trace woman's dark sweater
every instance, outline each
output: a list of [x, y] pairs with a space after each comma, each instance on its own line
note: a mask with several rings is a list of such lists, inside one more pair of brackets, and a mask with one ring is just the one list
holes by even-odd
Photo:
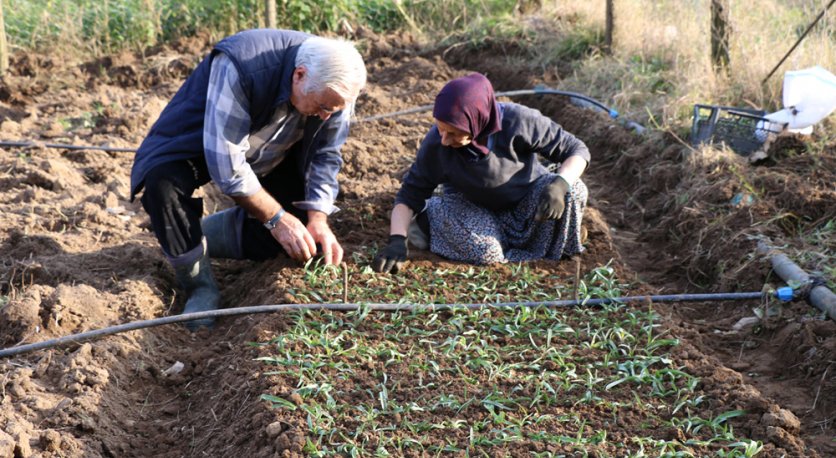
[[471, 202], [494, 211], [509, 209], [518, 203], [527, 193], [531, 184], [547, 172], [539, 160], [537, 154], [554, 163], [560, 163], [572, 156], [580, 156], [589, 164], [590, 154], [585, 144], [553, 121], [536, 110], [514, 103], [499, 103], [502, 114], [501, 130], [491, 135], [487, 142], [490, 153], [486, 155], [468, 147], [453, 148], [442, 145], [440, 135], [436, 126], [426, 135], [395, 199], [396, 204], [403, 203], [416, 212], [420, 212], [436, 187], [441, 184], [461, 193]]

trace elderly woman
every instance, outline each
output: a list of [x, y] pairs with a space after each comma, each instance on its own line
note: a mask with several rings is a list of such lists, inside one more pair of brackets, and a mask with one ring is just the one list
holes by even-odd
[[[392, 213], [389, 241], [373, 261], [372, 268], [379, 272], [398, 272], [408, 255], [407, 240], [416, 248], [429, 250], [448, 259], [476, 264], [543, 259], [555, 260], [582, 252], [581, 221], [587, 198], [587, 189], [580, 178], [591, 157], [584, 143], [538, 111], [518, 104], [497, 102], [491, 83], [485, 76], [475, 73], [448, 82], [436, 97], [433, 113], [436, 123], [425, 137], [396, 197]], [[549, 172], [540, 162], [538, 155], [559, 166], [556, 174]], [[432, 196], [437, 185], [443, 185], [444, 194]]]

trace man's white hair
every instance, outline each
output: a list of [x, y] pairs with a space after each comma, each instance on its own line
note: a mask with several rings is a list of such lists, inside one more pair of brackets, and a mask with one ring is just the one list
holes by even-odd
[[307, 77], [302, 88], [303, 93], [320, 92], [327, 88], [331, 88], [348, 103], [352, 104], [366, 83], [366, 69], [362, 58], [352, 42], [335, 39], [330, 39], [314, 36], [304, 41], [300, 46], [295, 63], [296, 67], [306, 67]]

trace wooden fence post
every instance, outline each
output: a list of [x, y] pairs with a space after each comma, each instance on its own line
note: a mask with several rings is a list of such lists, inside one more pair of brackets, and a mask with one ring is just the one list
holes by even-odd
[[728, 74], [730, 60], [729, 53], [729, 40], [730, 34], [729, 11], [730, 9], [729, 0], [711, 0], [711, 55], [715, 71], [723, 71]]
[[606, 0], [606, 10], [605, 41], [604, 50], [607, 55], [612, 54], [613, 46], [613, 37], [615, 24], [614, 21], [615, 19], [614, 14], [614, 0]]
[[2, 0], [0, 0], [0, 75], [4, 74], [8, 68], [9, 63], [8, 48], [6, 38], [4, 20], [2, 4]]
[[275, 29], [277, 26], [277, 21], [276, 0], [265, 0], [265, 20], [267, 28]]

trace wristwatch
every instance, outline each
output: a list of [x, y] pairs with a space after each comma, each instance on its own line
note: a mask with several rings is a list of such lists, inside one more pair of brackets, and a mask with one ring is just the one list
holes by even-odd
[[281, 208], [274, 216], [267, 221], [263, 223], [265, 228], [272, 231], [276, 226], [282, 217], [286, 213], [284, 209], [285, 208]]

